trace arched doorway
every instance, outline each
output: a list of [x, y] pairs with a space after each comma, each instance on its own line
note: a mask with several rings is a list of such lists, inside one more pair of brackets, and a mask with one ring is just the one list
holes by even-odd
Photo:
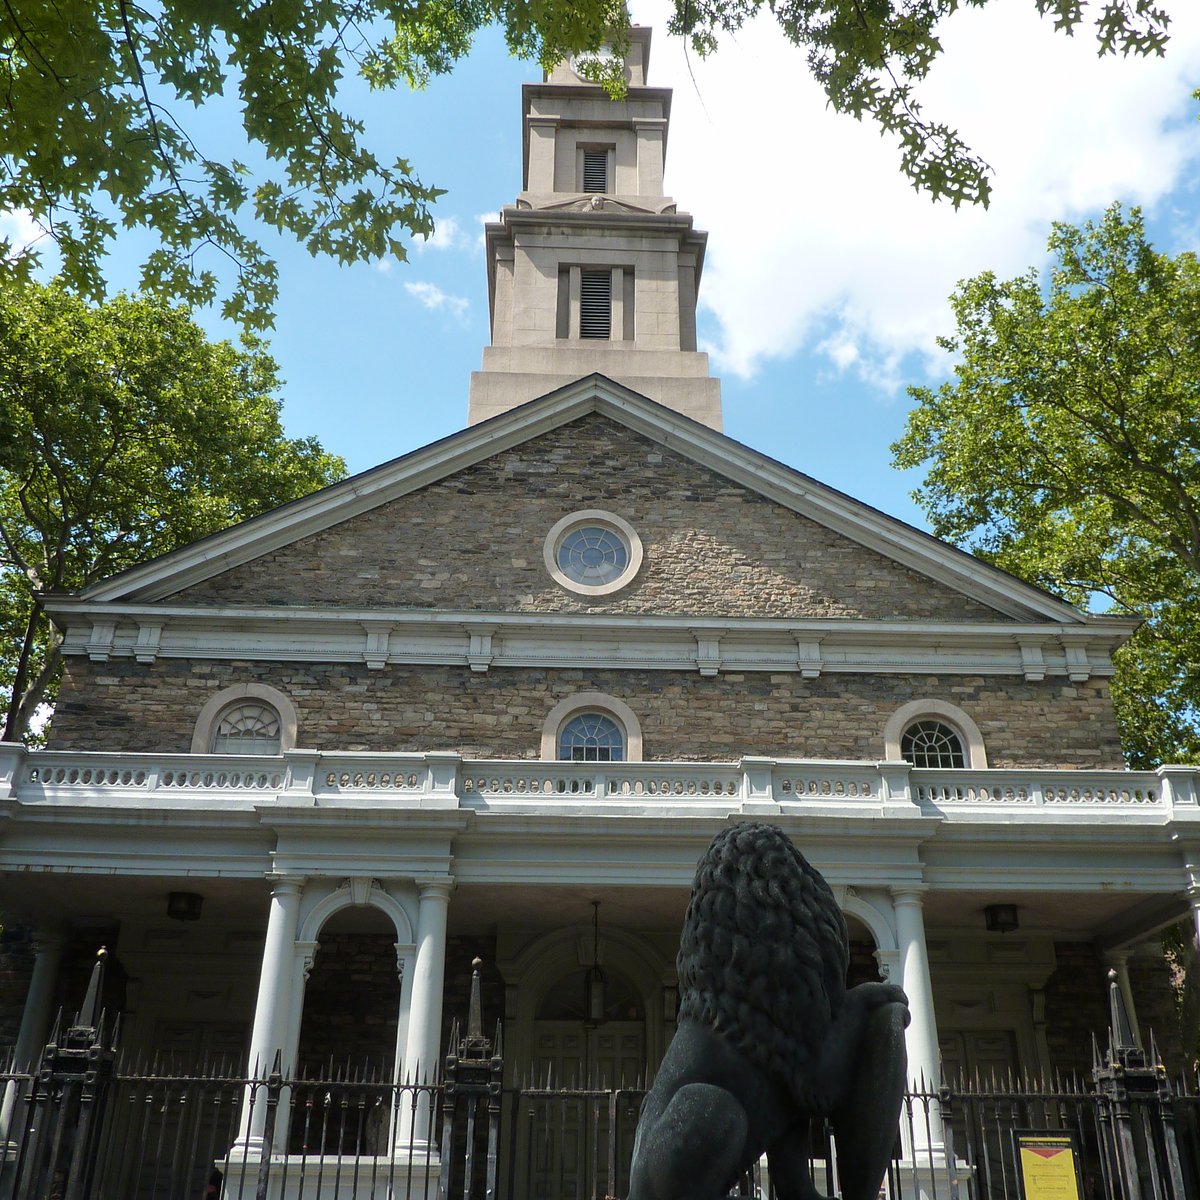
[[[533, 1086], [527, 1091], [525, 1149], [530, 1168], [527, 1183], [529, 1195], [537, 1200], [570, 1200], [587, 1195], [624, 1195], [628, 1183], [621, 1160], [621, 1178], [610, 1187], [608, 1146], [615, 1107], [618, 1140], [630, 1145], [635, 1131], [637, 1102], [647, 1079], [645, 1000], [628, 978], [611, 970], [605, 973], [603, 1019], [588, 1020], [588, 971], [574, 968], [557, 978], [542, 995], [533, 1022]], [[614, 1092], [629, 1091], [629, 1103], [610, 1103]]]
[[644, 1001], [630, 981], [620, 974], [609, 971], [605, 977], [604, 1021], [594, 1023], [585, 1020], [587, 972], [582, 969], [566, 973], [544, 993], [534, 1020], [535, 1080], [548, 1081], [552, 1087], [589, 1088], [635, 1087], [646, 1075], [646, 1030]]

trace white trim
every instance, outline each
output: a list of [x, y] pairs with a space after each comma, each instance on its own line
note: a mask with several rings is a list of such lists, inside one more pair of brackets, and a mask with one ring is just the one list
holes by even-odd
[[935, 717], [950, 724], [962, 739], [967, 761], [964, 767], [976, 770], [988, 768], [987, 755], [981, 731], [969, 715], [960, 708], [947, 702], [934, 699], [918, 699], [903, 705], [890, 715], [884, 730], [885, 758], [889, 761], [903, 761], [900, 745], [904, 730], [915, 721], [922, 718]]
[[566, 698], [553, 708], [543, 724], [540, 746], [541, 761], [558, 761], [558, 739], [563, 725], [572, 717], [584, 711], [599, 711], [609, 716], [624, 728], [625, 740], [625, 762], [644, 762], [642, 733], [640, 723], [634, 711], [620, 699], [601, 692], [581, 692]]
[[415, 952], [414, 924], [404, 905], [375, 880], [369, 880], [365, 898], [355, 895], [354, 880], [349, 879], [314, 905], [302, 919], [300, 931], [296, 939], [298, 943], [318, 943], [321, 929], [330, 917], [341, 910], [352, 906], [377, 908], [391, 920], [396, 932], [397, 955], [410, 955]]
[[1090, 676], [1111, 675], [1111, 654], [1138, 625], [1133, 620], [1096, 617], [1066, 637], [1064, 627], [1046, 624], [924, 622], [807, 618], [781, 619], [580, 613], [503, 613], [450, 610], [367, 610], [294, 607], [145, 605], [57, 599], [46, 607], [64, 633], [63, 654], [97, 657], [95, 627], [106, 629], [103, 659], [148, 657], [138, 631], [152, 616], [160, 631], [153, 658], [365, 663], [376, 670], [395, 663], [462, 665], [481, 671], [501, 667], [596, 667], [662, 670], [704, 670], [701, 634], [720, 635], [720, 665], [723, 670], [813, 673], [812, 661], [798, 653], [799, 642], [819, 644], [821, 672], [980, 674], [1029, 677], [1020, 643], [1036, 638], [1041, 651], [1040, 676], [1062, 678], [1078, 673], [1080, 654], [1085, 655]]
[[852, 889], [846, 889], [844, 894], [839, 899], [843, 913], [854, 917], [865, 927], [875, 943], [875, 953], [892, 953], [898, 949], [893, 915], [884, 912], [871, 900]]
[[[625, 588], [635, 580], [642, 564], [644, 552], [642, 541], [632, 525], [614, 513], [598, 509], [586, 509], [572, 512], [555, 523], [547, 533], [543, 546], [543, 557], [548, 573], [563, 589], [585, 596], [598, 596], [609, 595]], [[562, 541], [572, 530], [585, 525], [607, 526], [621, 537], [626, 547], [628, 559], [624, 572], [617, 578], [603, 584], [591, 585], [573, 579], [562, 571], [558, 563], [558, 552]]]
[[1006, 615], [1027, 619], [1035, 615], [1067, 626], [1085, 623], [1085, 614], [1053, 596], [788, 467], [595, 372], [571, 384], [423, 448], [92, 586], [83, 594], [93, 600], [158, 599], [411, 492], [595, 411], [734, 481]]
[[294, 705], [285, 694], [272, 686], [256, 682], [248, 682], [230, 686], [219, 691], [206, 702], [198, 715], [192, 739], [191, 754], [212, 754], [212, 743], [218, 719], [224, 711], [240, 700], [254, 699], [268, 704], [275, 709], [280, 721], [280, 745], [278, 753], [282, 754], [295, 746], [297, 733], [297, 715]]

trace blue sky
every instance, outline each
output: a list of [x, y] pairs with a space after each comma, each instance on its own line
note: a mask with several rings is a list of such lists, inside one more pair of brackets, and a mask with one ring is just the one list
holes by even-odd
[[[932, 204], [900, 178], [897, 150], [870, 127], [830, 113], [803, 69], [803, 58], [764, 22], [750, 27], [705, 63], [689, 62], [665, 34], [666, 8], [656, 1], [632, 4], [635, 20], [655, 26], [649, 82], [675, 89], [666, 189], [710, 236], [701, 300], [700, 335], [723, 386], [726, 433], [905, 520], [921, 521], [907, 494], [918, 481], [892, 469], [888, 447], [903, 429], [907, 383], [935, 383], [950, 367], [934, 338], [952, 330], [946, 298], [957, 280], [990, 268], [1007, 277], [1042, 262], [1050, 221], [1096, 218], [1113, 199], [1145, 206], [1156, 244], [1170, 252], [1194, 248], [1200, 236], [1200, 106], [1189, 94], [1200, 82], [1200, 12], [1175, 2], [1175, 37], [1164, 61], [1099, 60], [1087, 36], [1068, 41], [1035, 16], [1033, 0], [998, 0], [987, 9], [957, 14], [944, 29], [945, 58], [922, 92], [928, 113], [949, 120], [995, 168], [995, 200], [987, 212]], [[426, 181], [447, 189], [435, 209], [440, 228], [430, 246], [413, 248], [408, 262], [341, 268], [267, 234], [265, 240], [279, 258], [281, 293], [271, 347], [284, 376], [285, 420], [291, 434], [314, 434], [357, 472], [464, 426], [469, 376], [489, 335], [480, 219], [512, 201], [520, 186], [520, 83], [536, 77], [536, 67], [507, 58], [499, 37], [488, 34], [456, 71], [421, 94], [370, 95], [357, 86], [347, 103], [366, 116], [369, 139], [383, 157], [403, 155]], [[229, 110], [216, 106], [186, 120], [208, 154], [244, 154]], [[116, 287], [135, 285], [140, 244], [125, 243], [112, 258], [110, 277]], [[234, 334], [210, 313], [198, 315], [215, 336]]]

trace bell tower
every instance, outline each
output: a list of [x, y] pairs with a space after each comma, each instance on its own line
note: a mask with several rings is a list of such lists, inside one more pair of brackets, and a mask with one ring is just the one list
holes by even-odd
[[571, 62], [560, 63], [542, 83], [523, 86], [523, 191], [485, 230], [492, 343], [484, 350], [482, 368], [471, 376], [468, 421], [472, 425], [593, 372], [599, 372], [717, 430], [721, 428], [720, 382], [709, 375], [707, 355], [696, 350], [696, 301], [707, 238], [662, 190], [671, 90], [645, 86], [651, 30], [634, 26], [625, 66], [628, 94], [617, 102], [573, 70]]

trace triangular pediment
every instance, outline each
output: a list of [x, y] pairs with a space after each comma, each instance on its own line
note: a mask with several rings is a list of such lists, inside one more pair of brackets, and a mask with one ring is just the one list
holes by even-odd
[[[202, 591], [215, 600], [222, 590], [211, 585], [217, 577], [231, 578], [237, 569], [336, 528], [349, 535], [350, 523], [489, 461], [512, 453], [587, 417], [597, 417], [667, 454], [674, 465], [690, 464], [702, 475], [719, 477], [744, 497], [758, 498], [801, 519], [791, 536], [797, 543], [816, 537], [877, 556], [870, 586], [882, 595], [894, 583], [889, 572], [920, 576], [929, 595], [943, 598], [923, 614], [934, 620], [993, 619], [1080, 624], [1088, 618], [1062, 601], [764, 455], [596, 374], [506, 413], [97, 584], [79, 598], [88, 601], [151, 603]], [[463, 530], [449, 521], [437, 543], [448, 553]], [[497, 546], [496, 553], [536, 558], [539, 547]], [[827, 616], [878, 616], [887, 614], [840, 610], [830, 607]], [[645, 478], [654, 479], [653, 454], [636, 468]], [[587, 506], [563, 494], [561, 510]], [[421, 604], [419, 597], [392, 598], [407, 607]], [[743, 563], [739, 572], [753, 571], [755, 563]], [[820, 580], [826, 592], [838, 581]], [[402, 545], [378, 553], [404, 553]], [[694, 553], [703, 558], [705, 546], [696, 545]], [[777, 616], [767, 606], [759, 616]], [[769, 577], [771, 564], [758, 564]]]

